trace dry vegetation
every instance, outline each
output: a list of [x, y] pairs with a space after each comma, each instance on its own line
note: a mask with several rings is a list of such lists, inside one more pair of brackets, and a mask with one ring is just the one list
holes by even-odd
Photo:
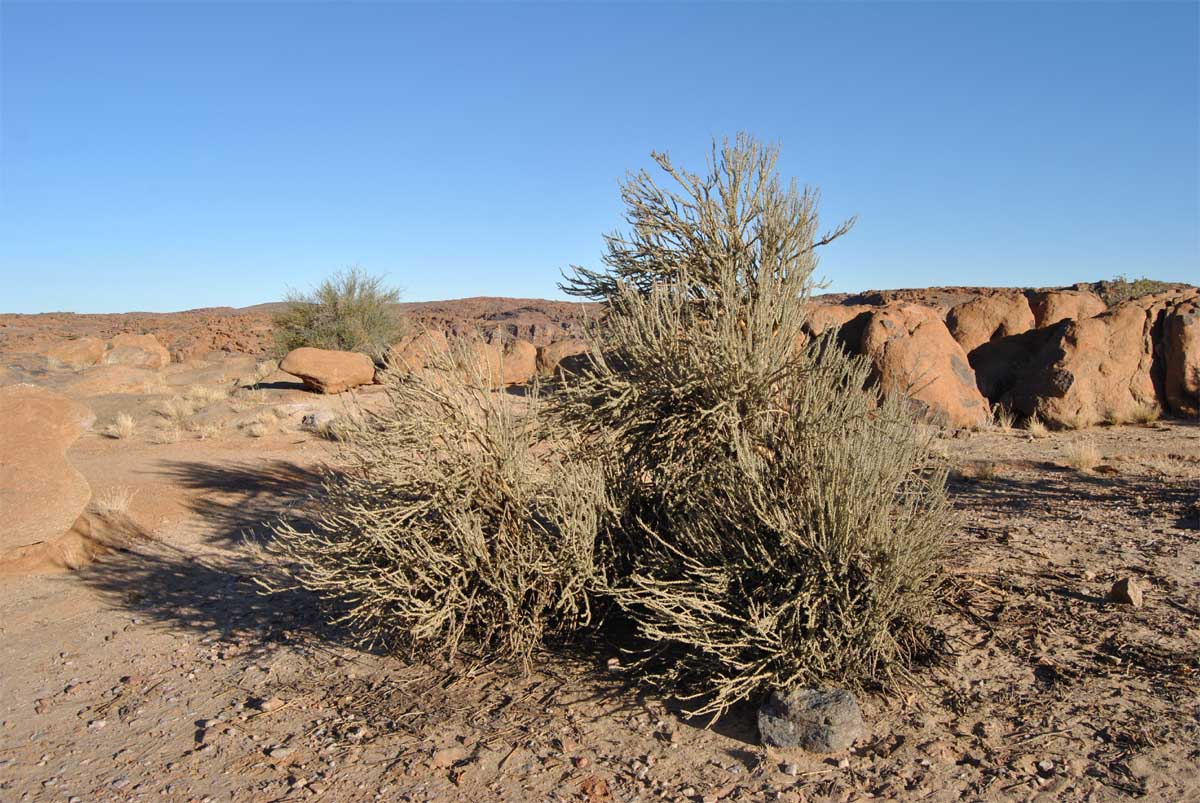
[[396, 342], [404, 331], [395, 309], [400, 297], [400, 290], [385, 285], [383, 277], [371, 276], [356, 268], [333, 275], [308, 293], [290, 292], [287, 298], [288, 308], [273, 319], [277, 354], [281, 357], [293, 349], [305, 346], [317, 348], [363, 352], [380, 361], [390, 345]]

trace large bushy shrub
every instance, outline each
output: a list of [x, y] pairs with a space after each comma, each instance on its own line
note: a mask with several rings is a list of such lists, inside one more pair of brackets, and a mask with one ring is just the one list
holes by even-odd
[[623, 188], [632, 232], [608, 237], [607, 272], [576, 270], [565, 289], [609, 302], [593, 368], [580, 374], [557, 395], [559, 412], [568, 426], [590, 433], [593, 451], [608, 450], [607, 472], [621, 514], [612, 535], [615, 563], [607, 590], [644, 644], [638, 664], [646, 676], [676, 695], [692, 698], [696, 713], [715, 713], [776, 687], [837, 682], [854, 685], [880, 680], [906, 665], [923, 646], [939, 580], [939, 552], [949, 520], [943, 478], [908, 404], [863, 391], [869, 368], [827, 340], [806, 343], [802, 332], [818, 247], [849, 229], [849, 222], [823, 236], [818, 233], [815, 192], [782, 186], [775, 174], [776, 151], [743, 137], [715, 148], [711, 172], [701, 177], [676, 168], [665, 155], [655, 157], [674, 185], [661, 189], [646, 172], [634, 175]]
[[287, 307], [273, 318], [276, 352], [281, 357], [293, 349], [305, 346], [326, 349], [363, 352], [379, 360], [404, 332], [395, 308], [400, 298], [400, 290], [385, 285], [383, 277], [369, 275], [357, 268], [336, 273], [307, 293], [291, 291], [286, 299]]
[[270, 546], [297, 585], [340, 602], [347, 610], [344, 619], [370, 644], [428, 654], [451, 655], [463, 644], [491, 658], [526, 660], [548, 634], [573, 627], [589, 618], [588, 593], [597, 576], [595, 542], [606, 497], [602, 474], [590, 462], [567, 462], [540, 419], [540, 402], [535, 391], [524, 399], [494, 393], [463, 349], [433, 358], [434, 367], [415, 373], [387, 372], [384, 380], [389, 402], [378, 412], [363, 412], [338, 428], [342, 451], [327, 473], [305, 521], [280, 522]]

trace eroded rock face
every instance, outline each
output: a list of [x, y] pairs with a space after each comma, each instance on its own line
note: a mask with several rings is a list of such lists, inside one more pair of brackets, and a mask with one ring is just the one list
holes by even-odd
[[73, 396], [90, 397], [114, 394], [135, 394], [150, 393], [162, 388], [164, 380], [162, 374], [156, 370], [118, 365], [98, 365], [83, 370], [62, 387]]
[[1078, 290], [1052, 290], [1048, 291], [1033, 291], [1028, 294], [1029, 305], [1034, 317], [1036, 328], [1047, 327], [1064, 320], [1081, 320], [1094, 317], [1106, 311], [1107, 305], [1094, 293]]
[[[1176, 291], [1142, 297], [1121, 303], [1096, 317], [1064, 322], [1041, 349], [1009, 393], [1012, 407], [1025, 415], [1035, 415], [1052, 426], [1072, 428], [1140, 420], [1148, 411], [1160, 411], [1164, 374], [1162, 340], [1165, 321], [1175, 309], [1185, 309], [1184, 302], [1197, 297], [1196, 291]], [[1186, 311], [1179, 319], [1186, 320]]]
[[1161, 337], [1164, 371], [1164, 392], [1166, 405], [1176, 414], [1194, 417], [1200, 415], [1200, 294], [1183, 300], [1165, 312]]
[[336, 394], [358, 386], [373, 383], [375, 374], [375, 366], [370, 357], [360, 353], [302, 347], [288, 353], [279, 365], [280, 370], [298, 377], [310, 389], [320, 393]]
[[45, 356], [69, 368], [78, 369], [98, 365], [105, 357], [105, 343], [97, 337], [82, 337], [73, 339], [65, 340], [47, 346], [42, 352]]
[[1025, 296], [1020, 291], [1008, 291], [975, 298], [952, 308], [946, 318], [947, 327], [954, 338], [968, 354], [980, 346], [993, 340], [1025, 332], [1035, 327], [1035, 317]]
[[988, 420], [989, 408], [976, 383], [976, 378], [964, 350], [954, 339], [936, 311], [912, 304], [895, 303], [871, 311], [866, 320], [859, 351], [871, 361], [875, 377], [885, 392], [904, 394], [924, 408], [928, 419], [959, 427], [980, 427]]
[[67, 448], [93, 423], [94, 417], [87, 407], [53, 391], [25, 384], [0, 387], [0, 554], [0, 564], [24, 555], [32, 563], [54, 549], [56, 544], [73, 526], [92, 497], [87, 480], [67, 460]]
[[585, 341], [576, 339], [558, 340], [546, 346], [537, 347], [536, 365], [538, 376], [551, 376], [556, 372], [562, 360], [569, 357], [584, 354], [590, 351], [590, 347]]
[[108, 350], [104, 357], [104, 364], [156, 370], [167, 366], [172, 359], [168, 350], [151, 334], [138, 335], [130, 334], [119, 334], [111, 339]]

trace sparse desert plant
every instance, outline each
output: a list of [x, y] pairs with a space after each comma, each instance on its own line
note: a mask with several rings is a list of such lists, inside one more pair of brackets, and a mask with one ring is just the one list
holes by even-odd
[[180, 426], [174, 422], [166, 422], [157, 428], [151, 437], [151, 442], [157, 445], [161, 445], [177, 443], [181, 440], [182, 434]]
[[231, 388], [223, 386], [212, 386], [196, 384], [189, 387], [185, 397], [198, 408], [202, 408], [219, 401], [225, 400], [230, 394]]
[[117, 513], [126, 513], [135, 494], [132, 489], [126, 486], [114, 486], [94, 495], [90, 503], [90, 507], [99, 514], [109, 515]]
[[1100, 452], [1093, 442], [1083, 440], [1071, 442], [1065, 446], [1065, 458], [1067, 465], [1081, 472], [1092, 472], [1102, 461]]
[[197, 439], [202, 440], [212, 439], [224, 431], [224, 423], [219, 421], [203, 421], [191, 420], [184, 426], [188, 431], [196, 435]]
[[261, 412], [252, 420], [243, 424], [242, 428], [251, 437], [256, 438], [260, 438], [278, 429], [279, 425], [279, 421], [273, 411], [266, 410]]
[[1098, 293], [1104, 302], [1110, 307], [1127, 300], [1135, 299], [1144, 296], [1169, 290], [1174, 286], [1170, 283], [1143, 277], [1131, 279], [1124, 275], [1118, 275], [1111, 280], [1099, 282]]
[[1139, 424], [1149, 424], [1159, 420], [1162, 414], [1162, 409], [1157, 404], [1149, 403], [1142, 403], [1136, 408], [1124, 423]]
[[178, 427], [182, 427], [190, 416], [194, 414], [196, 410], [195, 406], [190, 400], [176, 396], [157, 403], [153, 409], [156, 413]]
[[130, 414], [122, 412], [116, 415], [112, 422], [104, 429], [104, 434], [109, 437], [115, 439], [127, 439], [133, 436], [136, 431], [136, 423], [134, 419]]
[[1025, 425], [1025, 429], [1032, 438], [1044, 438], [1049, 435], [1049, 431], [1046, 425], [1036, 414], [1028, 418]]
[[642, 676], [685, 701], [693, 713], [718, 714], [737, 702], [798, 685], [869, 684], [900, 676], [930, 641], [929, 623], [942, 585], [940, 555], [951, 518], [944, 492], [945, 472], [907, 401], [864, 390], [870, 367], [825, 337], [798, 348], [816, 261], [815, 248], [848, 229], [848, 223], [821, 237], [818, 231], [815, 192], [782, 186], [775, 174], [776, 151], [743, 136], [715, 147], [710, 174], [703, 178], [676, 168], [665, 155], [655, 159], [674, 183], [662, 190], [646, 172], [631, 176], [622, 189], [632, 233], [607, 237], [607, 274], [577, 269], [563, 289], [608, 301], [606, 324], [591, 367], [565, 383], [554, 398], [565, 424], [590, 434], [589, 452], [604, 455], [620, 516], [611, 534], [614, 566], [607, 590], [644, 644], [635, 666]]
[[1004, 432], [1008, 432], [1012, 429], [1014, 418], [1012, 411], [1006, 406], [1002, 404], [995, 404], [992, 408], [992, 418], [994, 426]]
[[984, 481], [992, 479], [999, 475], [998, 465], [995, 461], [989, 460], [982, 460], [974, 463], [971, 470], [971, 476], [977, 480]]
[[273, 361], [264, 361], [256, 364], [253, 382], [255, 386], [259, 385], [278, 370], [278, 363]]
[[536, 391], [521, 402], [491, 391], [485, 376], [448, 370], [412, 376], [387, 371], [383, 380], [388, 400], [381, 410], [345, 417], [338, 459], [324, 474], [321, 493], [312, 500], [307, 520], [280, 522], [268, 546], [281, 560], [291, 583], [343, 603], [344, 619], [368, 644], [444, 657], [467, 645], [487, 658], [526, 661], [549, 633], [569, 630], [589, 618], [588, 591], [596, 579], [595, 541], [605, 497], [602, 473], [592, 464], [566, 459], [542, 421]]
[[383, 277], [369, 275], [356, 267], [335, 274], [307, 293], [290, 292], [286, 299], [288, 307], [273, 318], [277, 356], [281, 357], [293, 349], [304, 346], [328, 349], [363, 352], [380, 361], [390, 345], [398, 340], [403, 333], [402, 323], [395, 309], [400, 297], [399, 289], [385, 285]]

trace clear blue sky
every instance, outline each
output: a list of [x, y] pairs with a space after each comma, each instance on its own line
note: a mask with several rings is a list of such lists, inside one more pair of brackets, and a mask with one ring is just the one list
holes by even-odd
[[557, 297], [558, 270], [570, 263], [597, 265], [603, 233], [620, 225], [619, 179], [657, 147], [698, 168], [712, 136], [744, 129], [783, 146], [782, 172], [822, 188], [826, 221], [858, 213], [857, 229], [824, 252], [822, 271], [838, 290], [944, 284], [1055, 285], [1127, 274], [1200, 282], [1199, 6], [1195, 3], [687, 4], [578, 4], [2, 3], [0, 16], [0, 311], [177, 309], [268, 302], [346, 265], [386, 274], [414, 300], [484, 295]]

